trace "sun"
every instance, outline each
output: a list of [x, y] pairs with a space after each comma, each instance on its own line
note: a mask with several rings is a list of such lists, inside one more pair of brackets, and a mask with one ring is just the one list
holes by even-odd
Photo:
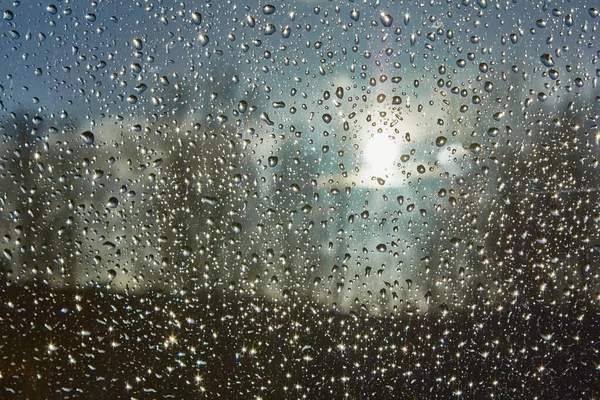
[[392, 173], [396, 168], [399, 156], [399, 150], [396, 141], [384, 134], [376, 134], [366, 138], [366, 145], [363, 152], [363, 170], [366, 169], [368, 173], [376, 176], [388, 173]]

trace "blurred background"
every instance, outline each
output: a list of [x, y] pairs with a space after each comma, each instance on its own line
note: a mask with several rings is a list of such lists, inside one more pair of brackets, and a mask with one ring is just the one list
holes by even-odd
[[599, 91], [598, 5], [595, 1], [433, 0], [428, 2], [376, 1], [60, 1], [0, 1], [0, 233], [0, 397], [12, 399], [89, 398], [454, 398], [592, 398], [599, 395], [600, 350], [597, 335], [600, 318]]
[[554, 8], [546, 3], [510, 2], [485, 5], [468, 1], [443, 5], [365, 4], [302, 1], [276, 4], [206, 2], [196, 5], [156, 0], [152, 2], [6, 3], [2, 28], [1, 205], [4, 280], [18, 285], [34, 280], [54, 288], [106, 287], [116, 292], [174, 291], [212, 288], [239, 296], [278, 298], [293, 296], [350, 310], [362, 308], [376, 314], [443, 306], [465, 308], [476, 291], [484, 291], [492, 302], [504, 303], [518, 292], [549, 301], [565, 299], [576, 288], [598, 288], [598, 52], [595, 43], [598, 21], [590, 7]]

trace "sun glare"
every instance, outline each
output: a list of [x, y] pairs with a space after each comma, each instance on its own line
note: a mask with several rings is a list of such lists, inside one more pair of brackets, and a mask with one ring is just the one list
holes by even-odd
[[363, 168], [368, 169], [368, 172], [375, 175], [393, 172], [392, 171], [398, 161], [399, 153], [397, 143], [384, 134], [379, 134], [366, 139], [366, 144], [363, 156]]

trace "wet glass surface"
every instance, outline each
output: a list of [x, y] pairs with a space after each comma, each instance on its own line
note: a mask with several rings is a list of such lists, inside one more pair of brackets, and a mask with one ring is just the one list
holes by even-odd
[[593, 1], [435, 1], [418, 3], [386, 1], [116, 1], [64, 2], [1, 1], [0, 44], [0, 228], [3, 238], [0, 265], [0, 397], [5, 398], [397, 398], [592, 398], [599, 395], [600, 258], [599, 147], [600, 74], [598, 36], [600, 7]]

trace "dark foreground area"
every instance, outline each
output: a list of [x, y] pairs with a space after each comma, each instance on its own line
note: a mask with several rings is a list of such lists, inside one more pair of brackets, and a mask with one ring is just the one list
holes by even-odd
[[418, 315], [400, 314], [386, 318], [375, 318], [364, 315], [344, 315], [295, 299], [278, 302], [262, 302], [249, 299], [230, 299], [203, 293], [126, 295], [97, 290], [52, 290], [32, 284], [26, 287], [3, 284], [0, 291], [0, 399], [133, 398], [137, 399], [258, 398], [270, 399], [293, 398], [401, 398], [406, 399], [455, 398], [593, 398], [600, 395], [600, 314], [594, 305], [574, 301], [566, 305], [532, 304], [520, 300], [501, 309], [496, 305], [476, 304], [464, 311]]

